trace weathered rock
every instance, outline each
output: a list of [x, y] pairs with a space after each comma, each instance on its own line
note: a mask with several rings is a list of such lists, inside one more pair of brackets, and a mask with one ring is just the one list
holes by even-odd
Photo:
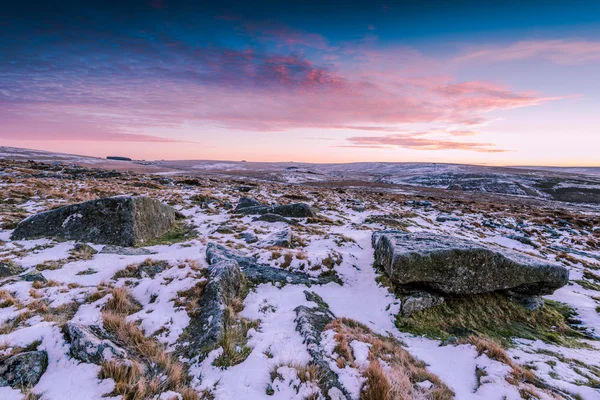
[[291, 247], [292, 237], [292, 233], [290, 229], [284, 229], [273, 233], [269, 235], [264, 239], [257, 243], [257, 246], [262, 248], [267, 247]]
[[264, 214], [260, 216], [253, 219], [253, 222], [261, 221], [266, 222], [273, 223], [282, 222], [288, 224], [295, 224], [296, 222], [285, 217], [281, 216], [277, 214], [272, 214], [268, 213], [270, 214]]
[[516, 293], [537, 295], [550, 293], [568, 283], [568, 271], [560, 265], [510, 250], [496, 248], [459, 238], [425, 232], [417, 233], [408, 233], [396, 231], [380, 231], [374, 233], [372, 239], [375, 255], [375, 264], [381, 266], [395, 284], [410, 287], [426, 288], [449, 294], [471, 294], [510, 290]]
[[0, 261], [0, 278], [3, 278], [20, 274], [20, 273], [24, 272], [24, 268], [13, 262], [9, 260], [8, 261], [4, 260], [5, 261]]
[[206, 258], [209, 264], [215, 264], [225, 260], [233, 260], [237, 262], [249, 281], [256, 284], [265, 283], [298, 284], [302, 284], [310, 286], [312, 284], [326, 284], [332, 282], [341, 283], [338, 277], [334, 276], [312, 277], [302, 273], [297, 273], [276, 268], [263, 264], [258, 263], [255, 258], [242, 255], [224, 246], [212, 242], [207, 244], [206, 253]]
[[436, 219], [437, 222], [445, 222], [452, 221], [457, 222], [455, 221], [460, 221], [460, 218], [452, 215], [439, 215]]
[[80, 253], [85, 253], [93, 255], [98, 253], [99, 252], [89, 245], [84, 243], [76, 243], [73, 248], [72, 247], [71, 253], [79, 252]]
[[193, 358], [199, 355], [201, 360], [208, 352], [214, 349], [224, 331], [226, 307], [233, 299], [240, 296], [245, 289], [245, 278], [237, 262], [230, 260], [224, 260], [209, 266], [209, 283], [204, 287], [202, 295], [198, 301], [197, 312], [184, 332], [179, 350], [189, 358]]
[[26, 388], [33, 387], [39, 380], [47, 368], [48, 360], [46, 351], [31, 351], [17, 354], [7, 359], [0, 363], [0, 387], [5, 386], [9, 386], [15, 388]]
[[28, 273], [20, 276], [25, 281], [30, 282], [34, 282], [39, 281], [44, 283], [48, 282], [48, 281], [42, 273], [35, 271], [33, 271]]
[[[325, 327], [335, 319], [334, 314], [327, 307], [319, 306], [311, 308], [306, 306], [299, 306], [294, 309], [296, 313], [296, 329], [303, 338], [312, 359], [312, 364], [316, 365], [319, 371], [320, 378], [319, 383], [323, 393], [327, 399], [333, 399], [332, 393], [338, 393], [337, 398], [349, 399], [348, 393], [338, 379], [337, 375], [332, 371], [321, 347], [321, 334], [325, 329]], [[314, 297], [311, 292], [305, 292], [308, 301], [314, 301]], [[317, 296], [322, 301], [321, 297]]]
[[114, 254], [128, 256], [151, 255], [156, 254], [158, 252], [144, 248], [129, 247], [125, 247], [110, 245], [105, 245], [100, 252], [102, 254]]
[[245, 197], [241, 197], [238, 204], [235, 210], [238, 211], [241, 209], [258, 206], [264, 206], [263, 204], [256, 200], [251, 198]]
[[257, 235], [252, 232], [244, 232], [239, 235], [239, 237], [242, 239], [247, 243], [249, 244], [258, 242], [259, 239], [258, 239]]
[[71, 342], [70, 352], [73, 357], [84, 362], [89, 363], [100, 364], [104, 361], [108, 361], [114, 358], [123, 359], [127, 357], [127, 352], [123, 349], [102, 336], [107, 336], [103, 332], [101, 328], [93, 326], [88, 327], [84, 325], [70, 322], [64, 327], [67, 333]]
[[242, 214], [251, 215], [276, 214], [284, 217], [299, 218], [316, 217], [315, 213], [309, 205], [304, 203], [296, 203], [284, 205], [264, 205], [252, 199], [246, 198], [242, 198], [235, 211]]
[[423, 291], [419, 291], [410, 294], [405, 297], [402, 302], [401, 311], [404, 316], [410, 316], [411, 314], [431, 308], [441, 304], [444, 300], [444, 298], [435, 294]]
[[139, 196], [115, 196], [66, 206], [31, 216], [20, 223], [12, 234], [12, 240], [25, 239], [32, 239], [42, 237], [54, 237], [103, 244], [109, 244], [123, 246], [135, 246], [161, 236], [171, 228], [175, 220], [179, 215], [175, 209], [151, 198]]

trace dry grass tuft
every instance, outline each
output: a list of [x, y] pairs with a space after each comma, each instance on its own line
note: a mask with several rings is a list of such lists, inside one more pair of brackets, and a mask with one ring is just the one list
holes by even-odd
[[[335, 350], [346, 365], [356, 366], [354, 358], [349, 343], [355, 340], [370, 344], [369, 357], [370, 365], [362, 372], [367, 381], [361, 390], [361, 400], [380, 400], [430, 398], [444, 400], [453, 398], [454, 394], [437, 376], [427, 371], [425, 364], [411, 356], [395, 338], [378, 335], [362, 324], [346, 318], [333, 320], [325, 329], [332, 329], [336, 332], [335, 339], [337, 343]], [[427, 380], [434, 385], [429, 389], [421, 388], [415, 384]], [[389, 370], [382, 370], [381, 361], [390, 366]]]
[[122, 287], [112, 289], [112, 297], [107, 302], [103, 309], [103, 310], [117, 314], [122, 315], [129, 315], [141, 310], [141, 306], [133, 297], [127, 288]]

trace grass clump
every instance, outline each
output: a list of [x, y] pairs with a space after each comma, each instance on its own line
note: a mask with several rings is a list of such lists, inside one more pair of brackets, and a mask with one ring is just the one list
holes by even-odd
[[221, 347], [223, 351], [213, 362], [214, 366], [225, 368], [233, 366], [241, 363], [248, 357], [252, 350], [247, 344], [248, 340], [247, 335], [250, 329], [258, 329], [260, 321], [257, 320], [253, 321], [239, 316], [238, 313], [244, 308], [240, 299], [233, 299], [226, 308], [223, 321], [224, 327], [219, 341], [215, 347]]
[[[336, 362], [339, 368], [350, 366], [359, 369], [366, 380], [361, 390], [360, 400], [385, 400], [427, 398], [445, 400], [454, 398], [454, 394], [438, 377], [427, 370], [425, 363], [414, 358], [403, 348], [401, 343], [392, 337], [385, 337], [374, 333], [366, 326], [353, 320], [343, 318], [334, 320], [325, 329], [332, 329], [336, 332], [335, 339], [337, 344], [334, 350], [338, 355]], [[357, 365], [350, 343], [355, 340], [370, 344], [368, 359], [369, 363], [367, 367]], [[430, 388], [419, 387], [417, 383], [427, 381], [433, 383]]]
[[111, 290], [112, 297], [108, 300], [103, 309], [103, 311], [110, 312], [114, 313], [118, 315], [129, 315], [141, 310], [141, 306], [133, 297], [127, 288], [123, 287], [119, 287]]
[[511, 345], [511, 338], [516, 337], [534, 340], [538, 339], [551, 343], [562, 345], [577, 346], [577, 341], [582, 335], [567, 324], [566, 317], [575, 313], [569, 307], [560, 303], [545, 300], [545, 305], [539, 310], [532, 311], [500, 294], [491, 293], [464, 297], [447, 298], [445, 302], [436, 307], [419, 312], [406, 317], [399, 314], [396, 319], [396, 325], [400, 330], [437, 339], [447, 339], [451, 337], [467, 337], [474, 334], [491, 338], [506, 346]]

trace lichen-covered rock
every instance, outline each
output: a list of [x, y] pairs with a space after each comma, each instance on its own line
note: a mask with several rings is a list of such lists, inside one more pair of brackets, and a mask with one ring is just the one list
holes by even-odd
[[206, 259], [210, 265], [226, 260], [233, 260], [237, 262], [248, 280], [255, 284], [266, 283], [297, 284], [311, 285], [312, 284], [326, 284], [332, 282], [340, 283], [336, 276], [313, 277], [302, 273], [297, 273], [276, 268], [263, 264], [258, 263], [255, 258], [246, 256], [232, 250], [224, 246], [211, 242], [207, 244], [206, 253]]
[[312, 208], [308, 204], [302, 203], [296, 203], [284, 205], [265, 205], [260, 203], [255, 200], [247, 198], [242, 198], [236, 208], [236, 212], [243, 214], [250, 215], [277, 214], [284, 217], [297, 218], [315, 217], [316, 215]]
[[292, 233], [290, 229], [284, 229], [270, 234], [264, 239], [257, 243], [257, 246], [262, 248], [267, 247], [284, 247], [288, 248], [291, 247], [292, 237]]
[[129, 247], [125, 247], [110, 245], [105, 245], [100, 252], [102, 254], [114, 254], [126, 256], [130, 256], [149, 255], [157, 254], [157, 252], [149, 249], [143, 248]]
[[85, 243], [76, 243], [71, 251], [71, 253], [86, 253], [92, 255], [93, 255], [98, 253], [99, 252], [89, 245]]
[[5, 386], [9, 386], [15, 388], [26, 388], [33, 387], [39, 380], [47, 368], [48, 360], [46, 351], [31, 351], [17, 354], [1, 362], [0, 363], [0, 387]]
[[274, 223], [281, 222], [292, 225], [292, 224], [296, 224], [296, 222], [288, 218], [275, 214], [267, 213], [269, 214], [264, 214], [257, 217], [253, 219], [253, 222], [261, 221], [263, 222]]
[[62, 207], [33, 215], [19, 223], [12, 235], [12, 240], [27, 239], [33, 239], [41, 237], [52, 237], [103, 244], [109, 244], [123, 246], [135, 246], [161, 236], [171, 228], [175, 220], [179, 215], [175, 209], [162, 203], [157, 200], [141, 196], [118, 196], [94, 200]]
[[312, 364], [316, 365], [319, 371], [320, 380], [319, 385], [327, 399], [339, 398], [344, 399], [350, 398], [342, 384], [338, 381], [338, 376], [332, 371], [328, 360], [325, 359], [323, 350], [320, 345], [321, 341], [321, 335], [325, 329], [325, 327], [335, 319], [334, 315], [319, 296], [311, 292], [305, 291], [305, 295], [308, 301], [316, 301], [320, 305], [312, 308], [305, 306], [299, 306], [294, 309], [296, 313], [296, 329], [303, 338], [312, 359]]
[[115, 358], [122, 359], [127, 358], [127, 352], [106, 338], [102, 338], [104, 335], [101, 328], [93, 326], [89, 327], [81, 324], [73, 323], [69, 323], [64, 327], [70, 339], [71, 345], [70, 352], [73, 357], [84, 362], [89, 363], [100, 364], [104, 361], [108, 361]]
[[482, 244], [454, 237], [424, 232], [416, 233], [408, 233], [396, 231], [380, 231], [374, 233], [372, 239], [375, 255], [375, 264], [381, 266], [395, 284], [407, 287], [427, 288], [436, 291], [449, 294], [471, 294], [510, 290], [516, 293], [535, 295], [550, 293], [568, 283], [568, 271], [560, 265], [510, 250], [490, 247]]
[[21, 277], [24, 281], [31, 282], [35, 282], [37, 281], [45, 283], [49, 281], [45, 278], [45, 277], [41, 272], [33, 271], [31, 272], [26, 273], [28, 274], [21, 275]]
[[209, 266], [208, 284], [204, 287], [203, 292], [198, 302], [197, 311], [182, 336], [179, 351], [190, 359], [199, 356], [202, 360], [210, 350], [214, 349], [224, 332], [226, 307], [233, 299], [239, 297], [245, 290], [245, 278], [237, 262], [233, 260], [224, 260]]
[[420, 311], [440, 305], [444, 300], [444, 298], [435, 294], [421, 291], [419, 291], [406, 296], [402, 302], [401, 311], [404, 316], [409, 316], [414, 313]]
[[249, 244], [258, 242], [259, 239], [258, 239], [257, 235], [252, 232], [243, 232], [238, 236], [242, 239], [247, 243]]
[[24, 272], [24, 268], [20, 266], [12, 261], [8, 260], [8, 261], [4, 260], [0, 262], [0, 278], [3, 278], [20, 274], [20, 273]]

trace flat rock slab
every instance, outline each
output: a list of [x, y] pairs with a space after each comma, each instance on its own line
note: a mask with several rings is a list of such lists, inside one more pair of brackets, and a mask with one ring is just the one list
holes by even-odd
[[12, 240], [52, 237], [79, 241], [122, 246], [136, 246], [161, 236], [169, 230], [178, 216], [177, 211], [157, 200], [141, 196], [115, 196], [66, 206], [44, 212], [31, 216], [19, 223], [12, 235]]
[[411, 233], [396, 231], [380, 231], [373, 234], [372, 239], [375, 255], [375, 265], [381, 266], [393, 282], [398, 285], [427, 289], [447, 294], [474, 294], [509, 290], [515, 293], [532, 295], [549, 294], [568, 283], [568, 271], [560, 265], [511, 250], [492, 247], [479, 243], [459, 238], [425, 232]]
[[3, 261], [0, 261], [0, 278], [3, 278], [11, 276], [17, 275], [25, 271], [26, 270], [22, 267], [11, 261], [5, 261], [7, 260]]

